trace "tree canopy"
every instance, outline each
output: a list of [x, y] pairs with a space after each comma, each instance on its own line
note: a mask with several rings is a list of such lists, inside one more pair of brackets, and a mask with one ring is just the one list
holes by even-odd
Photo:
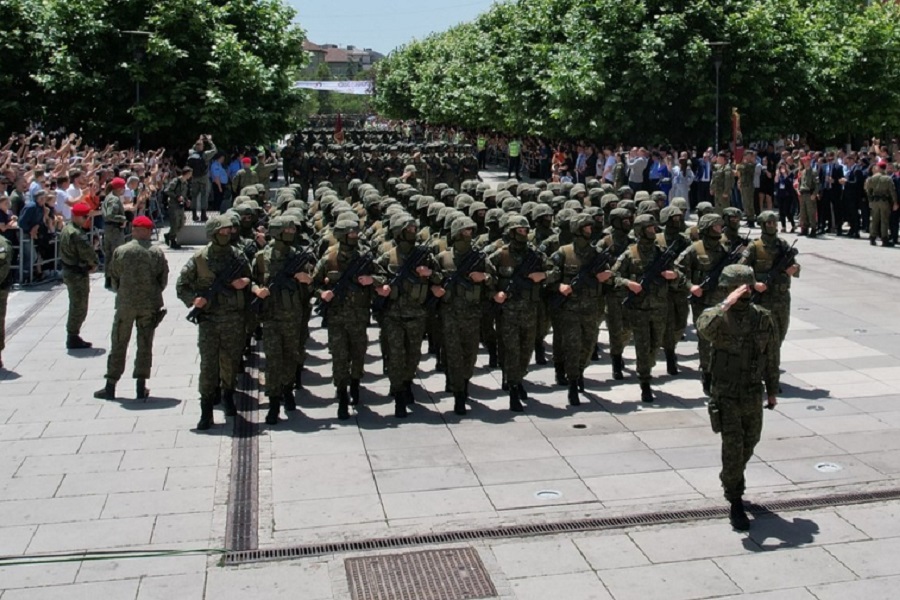
[[[307, 95], [290, 87], [308, 58], [302, 48], [304, 32], [292, 22], [296, 13], [280, 0], [157, 0], [147, 3], [116, 0], [0, 0], [0, 17], [6, 29], [0, 39], [0, 129], [9, 131], [35, 122], [50, 130], [62, 127], [81, 131], [88, 139], [130, 142], [137, 122], [144, 140], [153, 145], [186, 145], [202, 133], [211, 133], [221, 142], [259, 143], [290, 130]], [[140, 105], [135, 106], [136, 82], [140, 83]], [[125, 33], [129, 31], [150, 32], [149, 37]]]
[[714, 134], [715, 76], [713, 42], [726, 42], [721, 52], [721, 137], [730, 137], [728, 122], [731, 106], [740, 110], [745, 137], [762, 137], [785, 133], [802, 133], [821, 140], [845, 140], [848, 135], [875, 133], [900, 125], [900, 6], [893, 2], [871, 3], [861, 0], [512, 0], [497, 4], [473, 21], [410, 43], [396, 50], [377, 66], [376, 105], [387, 117], [420, 119], [430, 123], [563, 137], [590, 137], [617, 140], [635, 139], [687, 143], [710, 142]]

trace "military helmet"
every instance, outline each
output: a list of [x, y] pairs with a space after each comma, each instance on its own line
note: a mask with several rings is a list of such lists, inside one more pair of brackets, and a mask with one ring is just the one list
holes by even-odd
[[660, 223], [665, 225], [672, 216], [682, 216], [683, 212], [677, 207], [671, 205], [664, 208], [660, 211]]
[[650, 194], [650, 199], [659, 204], [660, 202], [665, 203], [667, 198], [667, 196], [665, 192], [658, 190], [655, 191]]
[[610, 213], [610, 223], [613, 227], [622, 231], [626, 231], [627, 229], [623, 224], [623, 220], [632, 220], [632, 214], [626, 208], [615, 208]]
[[317, 186], [317, 190], [323, 188], [332, 189], [334, 188], [333, 184], [330, 181], [326, 180], [322, 180]]
[[650, 214], [656, 215], [660, 209], [656, 203], [648, 199], [640, 201], [637, 207], [637, 215]]
[[563, 208], [572, 210], [576, 212], [581, 212], [583, 205], [581, 201], [576, 199], [570, 199], [563, 203]]
[[621, 200], [616, 194], [610, 193], [604, 193], [600, 199], [600, 205], [604, 210], [611, 204], [616, 204]]
[[568, 197], [570, 190], [574, 188], [575, 184], [572, 182], [562, 182], [560, 185], [560, 194]]
[[577, 235], [583, 227], [590, 225], [593, 226], [594, 222], [593, 215], [583, 213], [582, 214], [578, 214], [569, 219], [569, 224], [571, 232]]
[[556, 215], [556, 222], [559, 227], [563, 228], [567, 226], [570, 219], [578, 215], [578, 213], [572, 209], [563, 208]]
[[279, 216], [270, 220], [268, 224], [268, 232], [271, 237], [279, 241], [284, 228], [294, 225], [293, 221], [289, 220], [283, 216]]
[[460, 218], [467, 218], [464, 213], [456, 209], [451, 207], [449, 211], [445, 216], [443, 221], [443, 225], [442, 229], [446, 231], [450, 231], [454, 222]]
[[427, 209], [431, 204], [435, 202], [435, 198], [432, 196], [420, 196], [416, 203], [416, 207], [417, 211], [422, 211]]
[[698, 230], [701, 235], [705, 235], [715, 224], [725, 225], [722, 217], [715, 213], [708, 213], [700, 217], [698, 224]]
[[521, 203], [516, 197], [509, 196], [502, 201], [501, 208], [506, 212], [520, 212], [522, 207]]
[[740, 209], [733, 207], [728, 207], [723, 210], [723, 217], [727, 219], [733, 218], [737, 218], [739, 219], [743, 218], [743, 213]]
[[697, 214], [700, 216], [713, 212], [715, 209], [712, 203], [708, 202], [699, 202], [696, 207]]
[[544, 192], [547, 188], [547, 182], [543, 180], [539, 180], [533, 184], [536, 188]]
[[504, 231], [508, 232], [514, 229], [522, 228], [531, 229], [527, 219], [524, 216], [516, 214], [509, 214], [508, 218], [504, 227]]
[[615, 192], [620, 199], [626, 199], [624, 198], [633, 199], [634, 197], [634, 191], [630, 187], [626, 185], [619, 188]]
[[483, 191], [482, 199], [486, 204], [490, 198], [496, 199], [497, 191], [493, 188], [489, 188]]
[[448, 187], [441, 190], [440, 195], [440, 200], [446, 204], [450, 204], [457, 194], [457, 192], [453, 189]]
[[463, 211], [470, 205], [475, 201], [473, 197], [466, 193], [462, 193], [457, 195], [454, 201], [454, 206], [458, 209]]
[[587, 190], [585, 186], [579, 183], [574, 185], [568, 192], [568, 197], [571, 199], [575, 199], [580, 194], [587, 194]]
[[234, 198], [234, 200], [232, 204], [232, 208], [236, 208], [245, 202], [249, 201], [252, 199], [248, 196], [243, 195], [239, 195]]
[[549, 190], [544, 190], [539, 193], [537, 197], [537, 201], [541, 203], [548, 204], [552, 201], [554, 197], [554, 193]]
[[444, 190], [449, 188], [449, 185], [445, 183], [439, 183], [435, 185], [434, 184], [433, 191], [434, 193], [438, 193], [443, 191]]
[[771, 221], [777, 222], [779, 219], [778, 215], [773, 211], [766, 210], [760, 213], [757, 218], [757, 224], [761, 226], [765, 223]]
[[588, 193], [588, 197], [593, 205], [597, 205], [601, 200], [601, 199], [606, 192], [602, 188], [598, 187], [591, 187]]
[[641, 236], [644, 230], [649, 226], [657, 226], [657, 220], [652, 214], [646, 213], [637, 216], [634, 220], [633, 225], [633, 230], [636, 236]]
[[258, 197], [260, 193], [258, 189], [255, 185], [245, 186], [245, 187], [241, 189], [240, 195], [248, 196], [252, 198]]
[[545, 204], [537, 204], [533, 209], [531, 215], [532, 219], [536, 220], [543, 217], [548, 216], [553, 216], [553, 209], [549, 205]]
[[226, 211], [223, 215], [227, 217], [231, 222], [232, 226], [239, 229], [241, 222], [241, 217], [233, 208]]
[[493, 223], [499, 222], [500, 218], [506, 213], [499, 208], [492, 208], [488, 209], [485, 215], [485, 221], [484, 221], [486, 225]]
[[681, 197], [675, 197], [670, 201], [670, 205], [678, 207], [682, 212], [683, 214], [687, 214], [689, 207], [688, 202], [685, 198]]
[[211, 217], [210, 217], [206, 224], [205, 229], [208, 240], [211, 241], [218, 231], [224, 228], [229, 228], [233, 227], [233, 223], [230, 217], [223, 214]]
[[467, 207], [467, 214], [471, 217], [479, 211], [486, 211], [489, 209], [485, 203], [476, 201], [471, 204]]
[[441, 202], [435, 202], [430, 203], [427, 208], [426, 216], [430, 219], [437, 218], [438, 214], [441, 209], [446, 208], [446, 205]]
[[238, 213], [241, 216], [254, 216], [259, 208], [258, 204], [252, 200], [248, 200], [238, 205], [240, 206], [233, 207], [234, 212]]
[[522, 203], [521, 213], [528, 218], [531, 214], [532, 211], [538, 204], [532, 201]]
[[743, 285], [748, 285], [753, 286], [756, 282], [753, 269], [746, 265], [733, 264], [726, 266], [722, 271], [718, 283], [719, 287], [737, 287]]
[[470, 228], [474, 230], [477, 226], [475, 221], [468, 217], [464, 216], [460, 216], [453, 220], [450, 229], [451, 239], [456, 239], [462, 230]]
[[407, 226], [415, 223], [415, 219], [408, 213], [404, 212], [397, 212], [390, 217], [390, 230], [393, 237], [397, 238]]
[[635, 193], [633, 198], [635, 202], [639, 204], [644, 201], [650, 201], [650, 193], [644, 190], [640, 190]]

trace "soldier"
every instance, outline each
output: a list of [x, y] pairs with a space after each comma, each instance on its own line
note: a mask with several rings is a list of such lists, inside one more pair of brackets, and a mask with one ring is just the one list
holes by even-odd
[[889, 238], [889, 221], [891, 212], [900, 210], [896, 188], [891, 177], [882, 171], [888, 166], [884, 160], [871, 168], [874, 174], [865, 181], [865, 189], [869, 200], [870, 214], [870, 234], [869, 241], [872, 246], [876, 245], [876, 238], [881, 237], [882, 246], [889, 247], [893, 245]]
[[241, 160], [241, 169], [235, 175], [231, 183], [232, 189], [234, 196], [238, 196], [242, 194], [244, 189], [258, 183], [258, 177], [256, 173], [251, 167], [252, 159], [244, 156]]
[[[722, 300], [721, 289], [706, 280], [709, 273], [730, 253], [722, 242], [724, 223], [719, 215], [713, 213], [700, 216], [698, 227], [700, 240], [695, 242], [681, 254], [676, 262], [676, 267], [683, 275], [689, 286], [691, 298], [690, 303], [695, 326], [702, 311]], [[711, 394], [710, 387], [709, 342], [703, 337], [698, 335], [698, 350], [703, 390], [706, 395]], [[706, 282], [708, 289], [701, 287]]]
[[[443, 350], [446, 356], [447, 378], [454, 397], [454, 412], [458, 415], [466, 415], [466, 404], [469, 399], [468, 384], [473, 374], [477, 357], [482, 318], [482, 307], [494, 280], [486, 273], [485, 255], [472, 247], [476, 228], [475, 220], [465, 217], [455, 219], [451, 227], [451, 247], [436, 257], [443, 283], [432, 287], [432, 292], [441, 302], [441, 313], [443, 328]], [[458, 272], [464, 264], [470, 267], [467, 273]]]
[[634, 218], [634, 234], [637, 240], [620, 256], [613, 269], [616, 276], [615, 283], [617, 288], [630, 292], [631, 301], [625, 305], [624, 316], [633, 331], [642, 402], [653, 402], [654, 398], [651, 388], [651, 373], [656, 361], [656, 354], [662, 343], [666, 325], [669, 290], [680, 283], [679, 274], [668, 268], [659, 274], [665, 282], [646, 289], [638, 282], [663, 251], [656, 243], [656, 221], [652, 215], [646, 214]]
[[2, 353], [5, 348], [5, 320], [6, 316], [9, 291], [12, 286], [13, 282], [12, 259], [12, 246], [5, 236], [0, 236], [0, 369], [3, 369]]
[[[676, 350], [677, 344], [682, 338], [687, 325], [689, 310], [687, 295], [688, 291], [686, 287], [680, 286], [670, 286], [667, 305], [668, 307], [662, 345], [665, 353], [668, 374], [674, 376], [679, 374]], [[683, 212], [675, 206], [669, 206], [661, 210], [661, 222], [665, 230], [657, 235], [657, 243], [662, 247], [668, 247], [682, 239], [687, 240], [683, 232]]]
[[429, 283], [440, 283], [440, 277], [435, 271], [437, 266], [427, 246], [417, 243], [417, 228], [415, 220], [407, 213], [397, 213], [391, 218], [390, 227], [395, 246], [378, 258], [377, 265], [389, 281], [376, 288], [376, 293], [384, 299], [384, 306], [379, 317], [381, 322], [386, 355], [385, 359], [391, 394], [395, 402], [395, 418], [407, 417], [407, 404], [413, 403], [412, 381], [415, 376], [421, 356], [421, 344], [425, 335], [428, 313], [424, 304], [428, 296]]
[[164, 239], [168, 246], [174, 249], [182, 248], [177, 239], [178, 234], [185, 224], [185, 208], [190, 205], [189, 192], [189, 182], [192, 177], [192, 171], [190, 167], [185, 167], [178, 171], [178, 177], [174, 178], [166, 187], [165, 192], [170, 227], [168, 232], [164, 235]]
[[292, 247], [298, 230], [288, 217], [277, 217], [269, 223], [269, 231], [272, 241], [255, 255], [252, 270], [254, 283], [251, 290], [258, 300], [253, 301], [259, 305], [265, 342], [265, 384], [269, 407], [265, 420], [268, 425], [277, 425], [281, 404], [288, 411], [297, 410], [293, 390], [297, 374], [303, 336], [304, 308], [309, 302], [309, 287], [312, 282], [311, 271], [312, 265], [308, 263], [301, 268], [296, 268], [298, 250]]
[[[109, 183], [110, 191], [102, 203], [103, 221], [103, 229], [102, 248], [105, 264], [109, 263], [116, 248], [125, 243], [124, 229], [127, 224], [126, 207], [123, 203], [122, 198], [126, 183], [124, 179], [116, 177]], [[105, 288], [110, 289], [110, 277], [105, 275]], [[128, 208], [132, 208], [129, 203]]]
[[[502, 308], [498, 323], [498, 334], [501, 339], [503, 374], [510, 393], [510, 411], [523, 412], [521, 401], [529, 399], [522, 383], [535, 343], [537, 319], [537, 305], [540, 301], [542, 288], [554, 271], [546, 257], [528, 244], [529, 225], [527, 219], [519, 214], [508, 217], [505, 229], [508, 243], [488, 257], [488, 272], [498, 280], [498, 288], [492, 300]], [[525, 272], [522, 267], [526, 260], [536, 264], [535, 269]]]
[[199, 388], [202, 414], [196, 430], [207, 430], [213, 425], [213, 406], [219, 402], [217, 397], [220, 392], [225, 416], [235, 416], [234, 391], [241, 354], [245, 340], [243, 334], [247, 298], [246, 292], [250, 282], [250, 267], [240, 250], [232, 245], [233, 223], [228, 215], [217, 215], [207, 221], [206, 232], [210, 243], [194, 253], [182, 269], [176, 284], [177, 297], [188, 307], [199, 311], [198, 347], [200, 358]]
[[753, 228], [756, 217], [754, 201], [755, 192], [754, 181], [756, 170], [756, 155], [754, 151], [748, 149], [745, 153], [741, 164], [737, 165], [736, 170], [743, 211], [746, 216], [747, 226]]
[[91, 344], [80, 338], [80, 329], [87, 315], [90, 289], [89, 274], [96, 271], [99, 260], [90, 240], [91, 206], [83, 201], [74, 205], [72, 209], [72, 219], [64, 228], [60, 236], [59, 249], [63, 273], [63, 280], [67, 288], [69, 300], [69, 306], [66, 329], [67, 333], [66, 349], [81, 349], [92, 348]]
[[703, 312], [698, 319], [698, 331], [711, 345], [711, 399], [708, 407], [713, 431], [722, 433], [722, 468], [720, 477], [726, 500], [731, 504], [730, 523], [737, 531], [747, 531], [750, 526], [742, 501], [745, 485], [744, 469], [760, 439], [763, 419], [761, 396], [765, 393], [767, 397], [767, 408], [773, 409], [777, 403], [776, 394], [779, 384], [779, 347], [777, 327], [768, 310], [750, 302], [750, 295], [756, 282], [752, 271], [748, 266], [730, 265], [725, 268], [719, 281], [725, 300]]
[[[789, 244], [777, 235], [778, 227], [778, 215], [773, 211], [763, 211], [757, 220], [762, 230], [760, 238], [747, 246], [740, 261], [741, 264], [751, 266], [758, 280], [763, 276], [768, 276], [775, 262], [782, 253], [790, 250]], [[783, 342], [789, 328], [791, 298], [790, 293], [791, 277], [799, 277], [800, 265], [794, 262], [783, 273], [768, 277], [767, 283], [756, 281], [754, 288], [760, 295], [760, 304], [770, 311], [777, 327], [781, 342]]]
[[734, 185], [734, 178], [735, 174], [731, 166], [728, 162], [726, 153], [722, 151], [718, 153], [717, 162], [712, 175], [710, 183], [710, 193], [713, 199], [715, 210], [718, 214], [722, 214], [723, 210], [730, 206], [732, 189]]
[[802, 165], [798, 177], [799, 183], [801, 234], [813, 238], [817, 236], [817, 199], [819, 192], [819, 178], [817, 172], [810, 165], [811, 157], [808, 153], [801, 158]]
[[348, 291], [343, 298], [331, 305], [335, 299], [334, 286], [341, 282], [349, 267], [358, 267], [373, 258], [359, 243], [359, 220], [347, 215], [337, 221], [333, 232], [338, 244], [330, 247], [317, 263], [313, 277], [314, 283], [320, 291], [320, 300], [329, 305], [327, 316], [328, 345], [332, 361], [332, 376], [338, 402], [338, 419], [345, 420], [350, 418], [349, 405], [358, 405], [360, 394], [360, 381], [364, 373], [364, 364], [367, 345], [366, 329], [369, 322], [372, 287], [376, 282], [374, 265], [358, 269], [359, 274], [352, 282], [347, 280]]
[[[624, 379], [624, 365], [623, 352], [632, 335], [630, 324], [625, 319], [622, 304], [626, 294], [621, 290], [615, 289], [614, 285], [615, 281], [611, 279], [606, 284], [607, 288], [604, 295], [606, 303], [607, 326], [609, 334], [609, 342], [613, 379], [618, 380]], [[600, 243], [600, 250], [609, 249], [613, 255], [617, 257], [622, 254], [631, 242], [629, 234], [632, 227], [632, 217], [630, 212], [623, 208], [614, 208], [610, 214], [611, 231]]]
[[724, 223], [724, 229], [723, 231], [725, 239], [723, 242], [729, 249], [738, 247], [745, 244], [745, 239], [741, 237], [740, 232], [741, 222], [743, 218], [743, 214], [740, 209], [734, 207], [730, 207], [722, 211], [722, 215]]
[[152, 245], [150, 238], [153, 228], [153, 221], [144, 215], [133, 220], [132, 240], [116, 249], [107, 268], [113, 290], [116, 294], [115, 311], [111, 335], [111, 347], [108, 356], [105, 387], [93, 394], [95, 398], [114, 400], [116, 384], [124, 372], [128, 346], [130, 341], [133, 327], [137, 328], [137, 350], [132, 378], [136, 379], [136, 399], [144, 399], [150, 395], [145, 382], [150, 377], [152, 364], [152, 349], [154, 333], [164, 314], [162, 293], [168, 282], [169, 267], [164, 254], [160, 248]]
[[[565, 376], [568, 382], [568, 399], [571, 406], [580, 405], [579, 391], [585, 392], [583, 374], [595, 349], [600, 327], [603, 286], [613, 275], [608, 268], [593, 274], [581, 272], [597, 258], [598, 250], [591, 244], [594, 222], [592, 215], [582, 214], [569, 220], [569, 225], [574, 237], [572, 243], [561, 247], [551, 256], [551, 261], [559, 272], [561, 278], [557, 291], [564, 299], [554, 322], [554, 331], [559, 333]], [[550, 305], [555, 306], [552, 299]]]
[[[190, 152], [187, 159], [187, 166], [191, 167], [193, 174], [191, 181], [190, 191], [192, 216], [193, 221], [207, 222], [206, 213], [210, 186], [209, 171], [209, 164], [217, 152], [216, 146], [209, 135], [201, 135], [195, 143]], [[197, 213], [198, 208], [201, 212], [199, 219]], [[240, 190], [239, 186], [235, 192]]]

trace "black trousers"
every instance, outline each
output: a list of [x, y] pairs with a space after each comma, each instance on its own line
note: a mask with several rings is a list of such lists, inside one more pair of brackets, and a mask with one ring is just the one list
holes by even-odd
[[696, 209], [697, 204], [701, 202], [712, 202], [710, 195], [710, 181], [697, 181], [695, 185], [691, 187], [694, 191], [693, 203], [689, 205], [692, 210]]
[[507, 175], [509, 177], [515, 176], [517, 179], [521, 179], [519, 173], [521, 165], [521, 156], [514, 157], [509, 157], [509, 167]]

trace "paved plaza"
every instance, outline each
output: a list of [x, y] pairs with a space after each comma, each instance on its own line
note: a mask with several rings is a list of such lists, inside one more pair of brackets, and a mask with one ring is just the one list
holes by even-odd
[[[692, 327], [680, 348], [682, 375], [666, 376], [664, 360], [654, 371], [658, 392], [654, 405], [641, 405], [632, 349], [626, 352], [627, 380], [613, 382], [607, 353], [586, 372], [589, 403], [567, 407], [566, 390], [553, 384], [553, 366], [531, 368], [525, 414], [511, 414], [496, 371], [489, 371], [482, 354], [471, 389], [473, 400], [468, 416], [458, 418], [431, 356], [424, 361], [413, 390], [418, 401], [407, 420], [395, 420], [373, 326], [361, 405], [349, 421], [337, 421], [325, 336], [316, 318], [298, 411], [274, 428], [261, 423], [265, 402], [254, 384], [245, 387], [255, 464], [236, 451], [235, 423], [218, 412], [211, 432], [192, 432], [198, 418], [196, 327], [184, 320], [186, 309], [175, 299], [174, 280], [192, 250], [166, 251], [172, 272], [165, 298], [170, 313], [157, 331], [150, 399], [134, 401], [133, 380], [122, 379], [115, 402], [91, 397], [103, 383], [114, 298], [93, 275], [90, 311], [82, 336], [96, 345], [92, 352], [65, 351], [66, 293], [59, 284], [13, 292], [10, 298], [5, 371], [0, 372], [0, 555], [8, 558], [84, 551], [147, 550], [152, 556], [0, 566], [0, 600], [75, 598], [146, 599], [294, 598], [304, 600], [367, 598], [348, 580], [349, 558], [472, 547], [499, 599], [677, 600], [743, 597], [764, 600], [897, 599], [900, 574], [900, 500], [758, 514], [748, 535], [733, 532], [724, 518], [546, 536], [488, 539], [380, 551], [334, 552], [302, 559], [222, 567], [220, 550], [281, 548], [382, 538], [722, 507], [718, 438], [709, 427], [697, 370], [696, 339]], [[794, 286], [791, 329], [782, 351], [783, 392], [775, 411], [766, 411], [762, 440], [747, 473], [747, 500], [760, 505], [849, 493], [900, 491], [900, 322], [895, 315], [900, 295], [900, 252], [851, 239], [801, 239], [798, 243], [802, 271]], [[253, 539], [246, 548], [233, 548], [235, 469], [250, 467], [254, 492], [249, 513]], [[208, 553], [163, 555], [183, 550], [213, 550]]]

